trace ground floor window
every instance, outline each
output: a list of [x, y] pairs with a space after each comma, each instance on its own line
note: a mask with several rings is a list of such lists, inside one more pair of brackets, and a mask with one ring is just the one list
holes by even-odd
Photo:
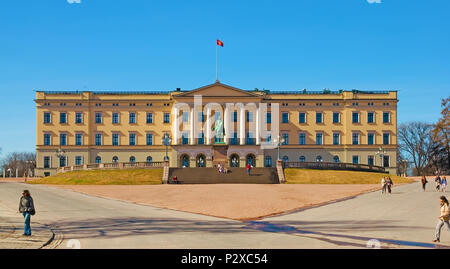
[[233, 167], [239, 167], [239, 156], [235, 154], [234, 154], [230, 156], [230, 166]]
[[271, 156], [265, 156], [265, 167], [272, 167], [272, 160]]
[[335, 163], [339, 163], [340, 161], [339, 156], [335, 156], [334, 155], [333, 160]]
[[352, 163], [354, 164], [358, 164], [359, 162], [359, 156], [356, 156], [356, 155], [352, 157]]
[[67, 163], [66, 161], [66, 157], [61, 157], [59, 158], [60, 162], [60, 167], [65, 167]]
[[306, 160], [305, 156], [300, 156], [299, 158], [299, 162], [305, 162]]
[[202, 154], [201, 154], [197, 156], [196, 161], [197, 167], [205, 167], [206, 165], [206, 157]]
[[368, 165], [372, 165], [373, 167], [374, 163], [374, 156], [368, 156]]
[[113, 163], [118, 163], [118, 157], [116, 156], [115, 155], [112, 159]]
[[187, 155], [182, 155], [181, 158], [181, 164], [183, 168], [188, 167], [189, 167], [189, 156]]
[[383, 167], [387, 167], [391, 166], [389, 164], [390, 159], [389, 156], [383, 156]]
[[247, 154], [246, 161], [246, 165], [249, 164], [254, 167], [255, 167], [255, 156], [253, 154], [249, 154], [248, 156]]
[[99, 156], [97, 156], [95, 160], [96, 165], [97, 164], [100, 164], [101, 162], [101, 157]]

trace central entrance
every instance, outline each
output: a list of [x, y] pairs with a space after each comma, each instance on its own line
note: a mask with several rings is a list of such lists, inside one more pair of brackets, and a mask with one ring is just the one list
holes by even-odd
[[223, 167], [227, 162], [227, 157], [228, 145], [214, 145], [213, 148], [213, 165], [216, 166], [220, 163]]

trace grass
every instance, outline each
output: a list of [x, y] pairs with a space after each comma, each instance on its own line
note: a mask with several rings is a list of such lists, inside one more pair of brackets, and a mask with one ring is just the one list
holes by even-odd
[[[387, 174], [382, 173], [368, 172], [350, 171], [328, 170], [300, 169], [292, 168], [287, 168], [283, 171], [285, 171], [286, 184], [381, 184], [381, 180], [383, 176], [387, 176]], [[400, 183], [407, 183], [414, 182], [414, 180], [398, 176], [393, 175], [389, 175], [393, 181], [394, 185]]]
[[36, 179], [26, 182], [32, 184], [44, 184], [67, 185], [142, 185], [161, 184], [162, 179], [163, 169], [156, 168], [154, 169], [136, 169], [114, 170], [101, 170], [79, 171], [60, 173], [56, 175], [39, 179]]

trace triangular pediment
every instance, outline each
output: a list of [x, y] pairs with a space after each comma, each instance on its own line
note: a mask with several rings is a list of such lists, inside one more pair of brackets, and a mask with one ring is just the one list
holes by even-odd
[[196, 95], [200, 95], [203, 97], [259, 97], [260, 95], [247, 91], [223, 84], [217, 81], [216, 83], [208, 85], [186, 92], [176, 95], [178, 97], [193, 97]]

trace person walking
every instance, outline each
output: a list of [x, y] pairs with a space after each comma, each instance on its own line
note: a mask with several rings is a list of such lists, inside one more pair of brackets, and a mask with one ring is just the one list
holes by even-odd
[[252, 167], [249, 162], [246, 167], [247, 171], [247, 174], [250, 175], [250, 170], [251, 172]]
[[385, 194], [386, 193], [387, 183], [386, 179], [384, 176], [381, 181], [382, 190], [382, 194]]
[[449, 203], [445, 196], [441, 196], [440, 199], [440, 213], [439, 220], [436, 226], [435, 233], [435, 240], [432, 241], [435, 242], [440, 242], [440, 232], [443, 225], [446, 224], [448, 230], [450, 231], [450, 225], [449, 220], [450, 216], [449, 207]]
[[435, 181], [436, 187], [436, 191], [439, 191], [441, 183], [441, 180], [439, 176], [436, 176]]
[[24, 217], [24, 236], [31, 236], [31, 224], [30, 226], [31, 219], [31, 215], [35, 215], [35, 209], [33, 199], [30, 194], [31, 193], [27, 190], [23, 190], [22, 195], [20, 199], [19, 206], [19, 211]]
[[442, 192], [446, 192], [447, 181], [445, 175], [441, 180], [441, 186]]
[[421, 180], [422, 184], [423, 191], [425, 191], [426, 187], [426, 184], [429, 182], [426, 180], [426, 176], [424, 175], [423, 175]]
[[389, 177], [391, 176], [388, 176], [387, 181], [387, 187], [389, 194], [391, 194], [392, 186], [393, 186], [393, 182], [391, 178]]

